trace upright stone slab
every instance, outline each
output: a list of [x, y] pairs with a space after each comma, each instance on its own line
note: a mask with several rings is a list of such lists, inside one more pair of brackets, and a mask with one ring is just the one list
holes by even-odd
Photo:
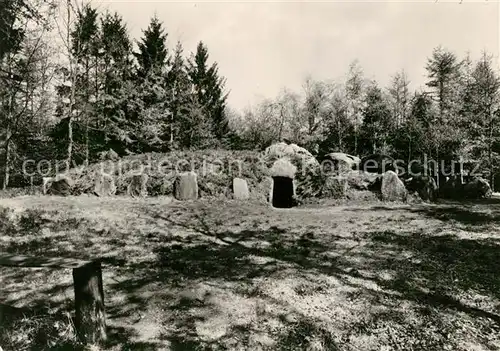
[[129, 183], [127, 187], [127, 195], [133, 197], [143, 197], [147, 196], [147, 184], [149, 177], [147, 174], [136, 174], [129, 177]]
[[383, 201], [401, 201], [405, 202], [407, 199], [408, 192], [403, 182], [399, 178], [395, 172], [391, 171], [387, 171], [383, 176], [382, 180], [381, 191]]
[[233, 194], [235, 199], [241, 200], [245, 200], [249, 199], [250, 196], [247, 182], [245, 179], [239, 178], [234, 178], [233, 181]]
[[114, 180], [112, 176], [105, 174], [96, 174], [96, 177], [94, 187], [94, 193], [96, 196], [103, 197], [111, 196], [115, 195], [117, 189], [116, 188]]
[[43, 177], [42, 180], [42, 192], [45, 196], [47, 193], [51, 183], [53, 182], [54, 178], [52, 177]]
[[193, 172], [186, 172], [180, 174], [176, 179], [174, 186], [174, 197], [178, 200], [194, 200], [198, 199], [198, 191], [197, 174]]

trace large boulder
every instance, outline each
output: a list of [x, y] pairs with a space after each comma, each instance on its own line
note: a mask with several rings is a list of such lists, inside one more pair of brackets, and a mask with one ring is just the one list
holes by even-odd
[[73, 181], [68, 177], [64, 176], [62, 177], [58, 177], [56, 176], [53, 180], [49, 181], [47, 187], [48, 185], [47, 193], [51, 195], [64, 196], [68, 196], [72, 194]]
[[292, 179], [294, 178], [297, 171], [297, 166], [296, 168], [288, 157], [283, 157], [274, 162], [269, 172], [272, 177], [287, 177]]
[[104, 197], [111, 196], [115, 195], [117, 190], [113, 177], [107, 174], [102, 173], [98, 173], [95, 180], [93, 192], [96, 196], [100, 197]]
[[304, 161], [304, 166], [313, 165], [319, 165], [319, 164], [315, 157], [306, 149], [295, 144], [289, 144], [282, 142], [271, 145], [265, 149], [264, 154], [265, 159], [270, 160], [268, 159], [275, 160], [284, 157], [286, 157], [292, 160], [295, 159], [299, 159]]
[[487, 181], [482, 178], [478, 177], [471, 180], [471, 181], [464, 185], [463, 190], [464, 197], [468, 199], [474, 199], [487, 198], [491, 197], [492, 193], [491, 187]]
[[458, 199], [463, 197], [464, 190], [464, 186], [462, 183], [460, 176], [456, 175], [454, 175], [447, 179], [444, 184], [440, 186], [440, 196], [447, 199]]
[[197, 174], [194, 172], [187, 172], [179, 174], [176, 179], [174, 185], [174, 197], [178, 200], [194, 200], [198, 199], [198, 191]]
[[147, 174], [143, 173], [141, 174], [135, 174], [130, 176], [129, 179], [129, 183], [127, 187], [127, 195], [133, 197], [143, 197], [147, 196], [147, 184], [149, 176]]
[[328, 162], [332, 164], [334, 170], [342, 172], [357, 169], [361, 161], [361, 159], [355, 156], [350, 155], [345, 153], [341, 153], [333, 152], [335, 153], [330, 153], [323, 156], [321, 164], [325, 167]]
[[119, 155], [112, 149], [107, 150], [109, 151], [103, 151], [99, 153], [99, 157], [101, 161], [116, 161], [120, 159]]
[[435, 201], [437, 197], [438, 187], [433, 177], [427, 176], [415, 176], [408, 179], [405, 183], [406, 187], [409, 192], [416, 192], [422, 200], [427, 201]]
[[401, 181], [396, 173], [392, 171], [387, 171], [382, 178], [381, 190], [382, 200], [385, 201], [400, 201], [405, 202], [407, 199], [408, 192], [403, 182]]
[[322, 194], [323, 197], [338, 199], [343, 198], [346, 196], [349, 186], [348, 181], [346, 177], [341, 175], [336, 176], [332, 176], [327, 178], [325, 182], [324, 188]]
[[248, 184], [246, 180], [241, 178], [234, 178], [233, 181], [233, 195], [235, 199], [241, 200], [245, 200], [249, 199], [250, 195], [248, 187]]
[[357, 190], [376, 190], [380, 191], [381, 179], [381, 175], [366, 172], [357, 170], [352, 170], [345, 175], [347, 182], [349, 188]]

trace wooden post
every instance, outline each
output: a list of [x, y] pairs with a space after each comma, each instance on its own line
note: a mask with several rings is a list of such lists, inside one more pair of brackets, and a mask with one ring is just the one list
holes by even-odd
[[107, 339], [106, 338], [105, 311], [104, 306], [104, 300], [101, 265], [100, 261], [93, 261], [73, 269], [73, 274], [75, 297], [75, 306], [76, 312], [75, 317], [75, 325], [78, 336], [83, 343], [90, 344], [97, 344]]

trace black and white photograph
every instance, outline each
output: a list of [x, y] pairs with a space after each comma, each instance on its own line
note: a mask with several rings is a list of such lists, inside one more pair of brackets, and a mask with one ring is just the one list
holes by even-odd
[[0, 0], [0, 351], [146, 351], [500, 351], [500, 1], [493, 0], [170, 1], [166, 0]]

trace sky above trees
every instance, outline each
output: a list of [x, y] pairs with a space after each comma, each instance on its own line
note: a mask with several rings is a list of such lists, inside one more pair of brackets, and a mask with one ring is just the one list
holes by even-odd
[[479, 58], [483, 49], [494, 55], [495, 64], [498, 68], [499, 36], [499, 3], [490, 1], [444, 1], [350, 2], [242, 2], [236, 1], [214, 2], [184, 2], [125, 0], [93, 0], [93, 4], [102, 10], [108, 9], [120, 13], [127, 24], [132, 38], [139, 38], [142, 30], [146, 28], [152, 15], [156, 13], [168, 32], [168, 44], [172, 50], [178, 40], [182, 40], [186, 53], [195, 51], [197, 43], [201, 40], [208, 46], [211, 60], [218, 61], [221, 74], [227, 78], [227, 88], [231, 90], [228, 101], [231, 106], [240, 110], [264, 97], [275, 97], [283, 87], [294, 90], [300, 90], [306, 76], [310, 75], [316, 79], [341, 79], [347, 72], [350, 62], [357, 58], [367, 77], [375, 79], [382, 85], [386, 85], [394, 73], [402, 69], [406, 69], [412, 90], [424, 85], [426, 78], [425, 65], [434, 47], [441, 45], [463, 57], [468, 50], [473, 58]]

